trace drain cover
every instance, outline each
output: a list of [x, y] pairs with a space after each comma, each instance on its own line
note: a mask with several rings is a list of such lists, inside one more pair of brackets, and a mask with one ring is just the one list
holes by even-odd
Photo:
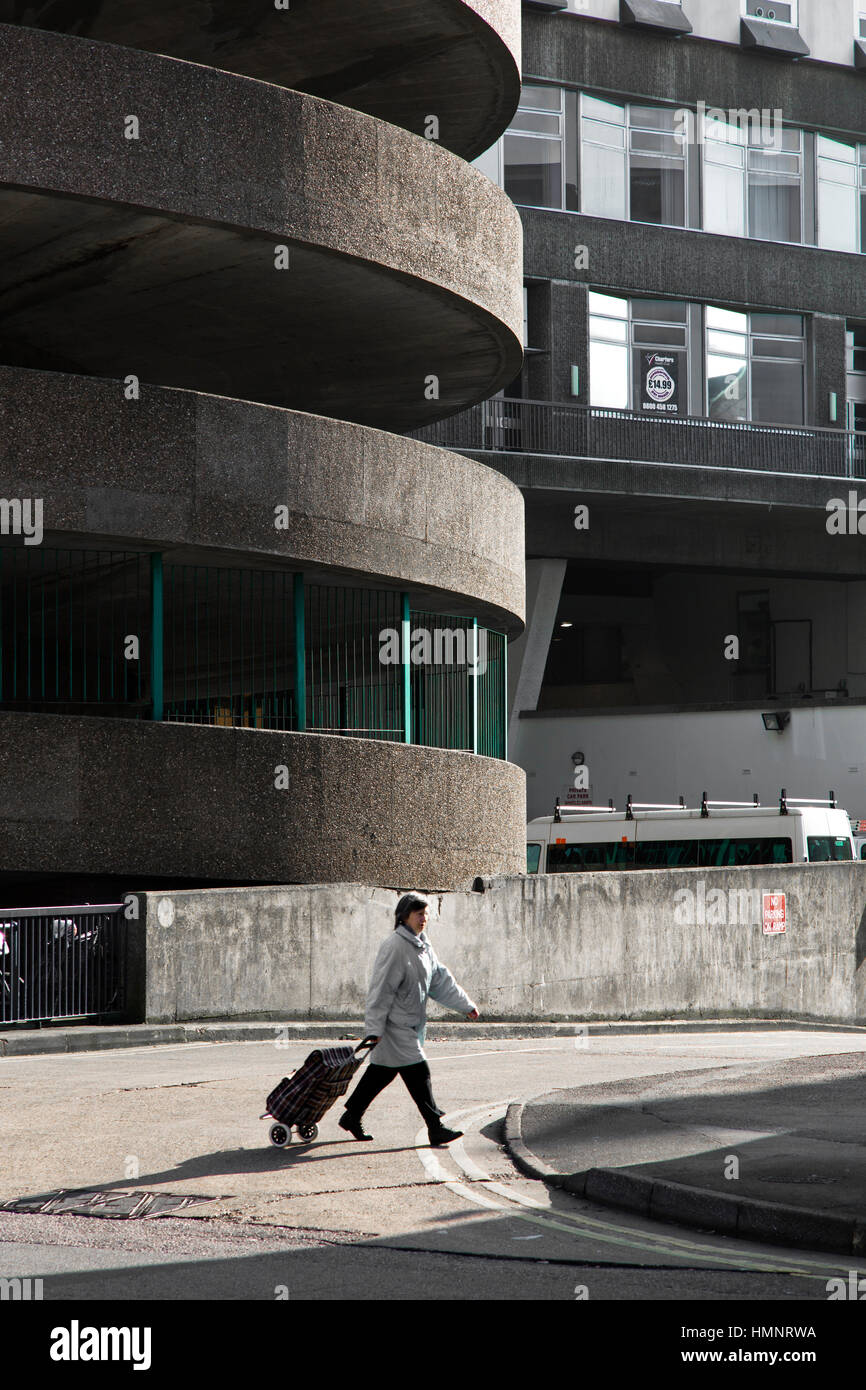
[[181, 1211], [193, 1205], [216, 1200], [216, 1197], [183, 1195], [158, 1192], [77, 1189], [79, 1190], [60, 1190], [52, 1193], [13, 1199], [0, 1203], [0, 1211], [37, 1214], [69, 1214], [128, 1219], [154, 1217]]

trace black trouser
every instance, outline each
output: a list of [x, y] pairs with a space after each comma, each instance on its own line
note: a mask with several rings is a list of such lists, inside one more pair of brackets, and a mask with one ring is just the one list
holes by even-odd
[[399, 1073], [430, 1131], [434, 1132], [441, 1127], [441, 1117], [445, 1112], [436, 1105], [432, 1092], [430, 1070], [427, 1061], [395, 1068], [370, 1063], [352, 1094], [346, 1102], [346, 1112], [352, 1119], [359, 1120], [367, 1108], [379, 1093], [392, 1082]]

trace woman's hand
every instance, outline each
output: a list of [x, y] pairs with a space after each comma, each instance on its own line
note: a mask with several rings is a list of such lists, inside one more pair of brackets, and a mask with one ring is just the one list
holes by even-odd
[[468, 1021], [473, 1021], [478, 1020], [480, 1016], [477, 1008], [474, 1008], [471, 1012], [466, 1015]]

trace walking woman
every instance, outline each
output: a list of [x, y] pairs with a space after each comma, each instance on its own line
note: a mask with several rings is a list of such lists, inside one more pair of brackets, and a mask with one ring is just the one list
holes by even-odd
[[419, 894], [407, 893], [400, 899], [395, 910], [394, 933], [381, 946], [373, 968], [366, 1005], [365, 1036], [377, 1039], [369, 1064], [348, 1101], [339, 1125], [360, 1141], [374, 1137], [364, 1130], [361, 1119], [372, 1100], [400, 1074], [427, 1125], [431, 1145], [447, 1144], [463, 1134], [441, 1125], [442, 1112], [433, 1099], [429, 1067], [423, 1049], [426, 1026], [426, 1002], [428, 997], [474, 1020], [480, 1016], [476, 1006], [437, 958], [424, 931], [429, 913], [429, 901]]

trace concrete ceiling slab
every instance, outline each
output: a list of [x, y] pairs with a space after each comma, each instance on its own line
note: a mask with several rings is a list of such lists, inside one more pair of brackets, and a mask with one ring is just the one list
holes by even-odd
[[[503, 387], [520, 370], [522, 309], [521, 226], [514, 206], [489, 180], [447, 151], [346, 108], [253, 81], [121, 48], [0, 26], [0, 58], [7, 83], [0, 124], [0, 356], [7, 364], [109, 375], [138, 374], [143, 380], [265, 402], [402, 430], [453, 413]], [[139, 140], [123, 138], [128, 114], [139, 117]], [[276, 247], [288, 247], [288, 269], [276, 266]]]
[[507, 126], [518, 104], [520, 88], [520, 0], [319, 0], [295, 0], [278, 10], [272, 0], [211, 0], [207, 3], [180, 3], [176, 0], [55, 0], [51, 4], [0, 0], [0, 22], [67, 34], [161, 54], [233, 72], [336, 101], [422, 135], [429, 114], [438, 117], [441, 144], [470, 160], [488, 148]]

